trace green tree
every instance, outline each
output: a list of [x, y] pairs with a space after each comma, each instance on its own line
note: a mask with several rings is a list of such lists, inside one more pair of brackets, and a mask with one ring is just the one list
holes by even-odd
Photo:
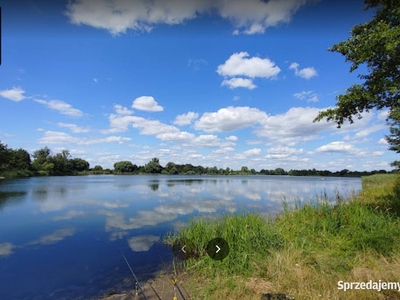
[[103, 171], [103, 168], [99, 165], [95, 165], [92, 170], [98, 172]]
[[285, 175], [286, 173], [286, 171], [284, 169], [280, 168], [276, 168], [274, 174], [279, 175]]
[[117, 172], [133, 172], [137, 170], [137, 166], [132, 164], [130, 161], [122, 161], [114, 163], [114, 170]]
[[29, 153], [25, 150], [21, 148], [16, 150], [10, 149], [9, 150], [9, 169], [20, 170], [30, 170], [32, 166], [31, 163], [31, 158]]
[[[390, 146], [391, 145], [388, 149], [397, 152], [395, 153], [400, 153], [400, 108], [393, 108], [390, 114], [391, 122], [388, 124], [390, 124], [390, 135], [385, 136], [386, 139]], [[400, 170], [400, 161], [396, 160], [395, 161], [391, 163], [391, 166], [397, 168], [395, 169]]]
[[161, 173], [162, 169], [162, 167], [159, 162], [159, 159], [155, 157], [144, 166], [145, 172], [148, 173]]
[[64, 175], [71, 174], [73, 170], [73, 164], [69, 158], [70, 154], [69, 150], [62, 150], [61, 153], [57, 153], [57, 154], [49, 158], [49, 161], [54, 164], [54, 167], [50, 175]]
[[248, 174], [249, 172], [249, 170], [247, 166], [242, 166], [241, 168], [241, 172], [240, 170], [241, 174]]
[[345, 56], [346, 60], [352, 63], [350, 72], [354, 71], [361, 65], [366, 64], [369, 73], [358, 77], [364, 81], [362, 84], [354, 84], [347, 90], [346, 94], [337, 96], [338, 101], [335, 108], [320, 112], [314, 121], [319, 121], [326, 117], [328, 121], [334, 120], [339, 127], [347, 120], [353, 123], [353, 116], [360, 118], [363, 111], [368, 111], [374, 108], [378, 109], [387, 108], [391, 109], [399, 107], [400, 101], [399, 89], [400, 85], [400, 48], [399, 44], [400, 36], [400, 2], [395, 0], [365, 0], [366, 5], [366, 9], [375, 8], [375, 14], [372, 20], [363, 24], [354, 26], [351, 32], [351, 36], [346, 40], [334, 45], [329, 50], [333, 52], [338, 52]]
[[39, 170], [43, 169], [42, 167], [44, 163], [49, 162], [49, 160], [51, 156], [51, 151], [47, 146], [43, 148], [35, 151], [34, 152], [32, 156], [34, 158], [33, 165], [35, 169]]
[[7, 169], [8, 168], [9, 158], [9, 151], [7, 145], [2, 143], [2, 141], [0, 141], [0, 171], [3, 171]]
[[73, 170], [80, 171], [84, 171], [89, 169], [90, 165], [87, 161], [80, 158], [75, 158], [71, 160], [72, 168]]
[[[368, 22], [353, 27], [350, 38], [335, 45], [328, 50], [340, 53], [345, 56], [346, 61], [351, 62], [350, 72], [355, 71], [361, 65], [367, 65], [368, 74], [362, 74], [358, 76], [363, 82], [359, 84], [355, 84], [348, 88], [345, 94], [339, 95], [337, 99], [336, 107], [319, 113], [314, 122], [324, 119], [336, 122], [339, 129], [346, 120], [353, 124], [353, 117], [357, 116], [360, 120], [362, 111], [368, 112], [372, 109], [390, 109], [387, 121], [391, 120], [390, 125], [391, 136], [386, 136], [387, 141], [391, 145], [389, 149], [399, 153], [400, 147], [400, 90], [400, 0], [365, 0], [366, 5], [365, 9], [375, 8], [374, 17]], [[400, 163], [393, 162], [392, 166], [399, 167]]]

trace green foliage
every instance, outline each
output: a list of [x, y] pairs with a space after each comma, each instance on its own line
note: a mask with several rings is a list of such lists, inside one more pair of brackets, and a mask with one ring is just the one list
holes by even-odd
[[80, 158], [75, 158], [71, 160], [72, 168], [77, 171], [82, 171], [89, 170], [90, 165], [87, 161]]
[[11, 149], [9, 151], [9, 168], [13, 169], [24, 170], [31, 170], [32, 166], [31, 158], [29, 153], [25, 150], [23, 149], [19, 149], [15, 150]]
[[[393, 107], [389, 115], [389, 116], [391, 120], [390, 125], [390, 135], [386, 136], [385, 137], [390, 146], [389, 150], [395, 151], [396, 153], [400, 153], [400, 110], [399, 106], [394, 108]], [[399, 169], [398, 163], [397, 165], [395, 161], [393, 165]]]
[[354, 26], [351, 32], [351, 37], [347, 40], [334, 45], [329, 51], [340, 53], [345, 56], [346, 60], [352, 63], [350, 70], [351, 73], [363, 64], [367, 64], [369, 74], [358, 76], [365, 81], [361, 84], [356, 84], [350, 87], [344, 95], [339, 95], [336, 108], [320, 112], [314, 121], [319, 121], [324, 118], [335, 121], [339, 127], [348, 119], [353, 124], [353, 116], [361, 117], [360, 113], [371, 110], [373, 108], [381, 109], [386, 108], [392, 109], [399, 106], [400, 97], [399, 93], [400, 79], [400, 72], [399, 68], [400, 62], [399, 48], [400, 32], [400, 2], [389, 0], [366, 0], [367, 8], [375, 8], [376, 12], [374, 18], [369, 22]]
[[352, 124], [354, 115], [360, 119], [363, 111], [369, 112], [372, 108], [379, 109], [388, 108], [391, 130], [391, 135], [385, 137], [391, 146], [389, 150], [400, 152], [400, 61], [400, 2], [392, 0], [366, 0], [366, 9], [375, 8], [375, 15], [371, 21], [353, 27], [350, 38], [335, 45], [328, 50], [340, 53], [345, 56], [347, 62], [351, 62], [350, 73], [362, 65], [366, 64], [369, 73], [358, 76], [364, 83], [353, 85], [347, 89], [346, 93], [337, 97], [338, 101], [335, 108], [320, 112], [313, 122], [320, 121], [325, 118], [329, 121], [337, 122], [338, 128], [347, 120]]
[[0, 172], [1, 176], [8, 177], [8, 178], [15, 177], [25, 177], [32, 176], [32, 165], [29, 153], [23, 149], [19, 149], [15, 150], [15, 149], [8, 148], [6, 144], [3, 144], [0, 140]]
[[6, 170], [8, 166], [9, 156], [9, 152], [6, 144], [3, 144], [0, 140], [0, 171]]
[[159, 162], [159, 159], [155, 157], [153, 159], [147, 163], [144, 167], [145, 172], [148, 173], [161, 173], [162, 169], [163, 169]]
[[92, 170], [95, 171], [103, 171], [103, 168], [99, 165], [95, 165]]
[[275, 175], [286, 175], [287, 173], [284, 169], [280, 168], [276, 168], [275, 171]]
[[130, 172], [134, 172], [139, 168], [135, 165], [131, 163], [133, 162], [127, 161], [122, 161], [114, 163], [114, 170], [117, 172], [125, 173]]
[[69, 150], [63, 150], [59, 153], [52, 155], [51, 150], [47, 147], [43, 148], [35, 151], [33, 155], [34, 159], [32, 165], [37, 175], [41, 176], [56, 175], [58, 176], [63, 175], [73, 175], [79, 172], [84, 171], [89, 169], [89, 163], [81, 158], [77, 158], [71, 159], [71, 156]]
[[32, 155], [34, 159], [34, 163], [37, 165], [40, 165], [44, 163], [50, 158], [51, 154], [51, 151], [47, 146], [43, 148], [35, 151], [34, 151], [33, 155]]

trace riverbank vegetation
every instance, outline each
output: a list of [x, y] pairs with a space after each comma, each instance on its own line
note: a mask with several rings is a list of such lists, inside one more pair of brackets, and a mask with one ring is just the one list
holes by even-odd
[[[196, 299], [260, 299], [261, 293], [282, 293], [297, 299], [397, 299], [400, 292], [391, 290], [380, 291], [354, 290], [344, 291], [338, 289], [338, 281], [358, 282], [379, 281], [397, 282], [400, 271], [400, 175], [376, 175], [362, 178], [363, 190], [349, 199], [344, 199], [338, 195], [333, 204], [325, 199], [319, 199], [318, 204], [298, 203], [293, 207], [287, 204], [283, 213], [277, 216], [265, 218], [257, 214], [246, 212], [234, 215], [226, 215], [212, 222], [199, 219], [193, 220], [178, 233], [169, 234], [164, 240], [168, 243], [185, 243], [192, 256], [181, 265], [191, 278], [185, 284], [191, 287], [190, 295], [196, 295]], [[204, 251], [208, 241], [216, 237], [220, 237], [226, 240], [230, 246], [230, 254], [222, 261], [212, 260]]]

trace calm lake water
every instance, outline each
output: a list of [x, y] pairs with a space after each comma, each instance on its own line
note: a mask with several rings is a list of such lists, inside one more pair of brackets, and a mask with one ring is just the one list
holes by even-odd
[[0, 299], [87, 299], [102, 295], [113, 289], [132, 289], [134, 285], [130, 272], [118, 248], [124, 252], [140, 281], [150, 278], [161, 267], [171, 261], [171, 250], [162, 244], [162, 238], [168, 231], [177, 230], [193, 217], [214, 218], [225, 213], [234, 213], [246, 209], [267, 215], [282, 211], [282, 200], [290, 202], [316, 198], [324, 193], [334, 198], [336, 192], [346, 196], [361, 189], [361, 178], [327, 178], [323, 182], [320, 177], [252, 176], [129, 176], [98, 175], [89, 176], [34, 178], [13, 180], [0, 180]]

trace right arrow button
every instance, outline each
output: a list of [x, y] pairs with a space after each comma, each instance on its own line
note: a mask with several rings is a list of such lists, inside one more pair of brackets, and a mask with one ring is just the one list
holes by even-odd
[[206, 249], [207, 253], [212, 259], [217, 260], [223, 260], [229, 253], [229, 246], [228, 244], [224, 239], [220, 238], [215, 238], [208, 242]]

